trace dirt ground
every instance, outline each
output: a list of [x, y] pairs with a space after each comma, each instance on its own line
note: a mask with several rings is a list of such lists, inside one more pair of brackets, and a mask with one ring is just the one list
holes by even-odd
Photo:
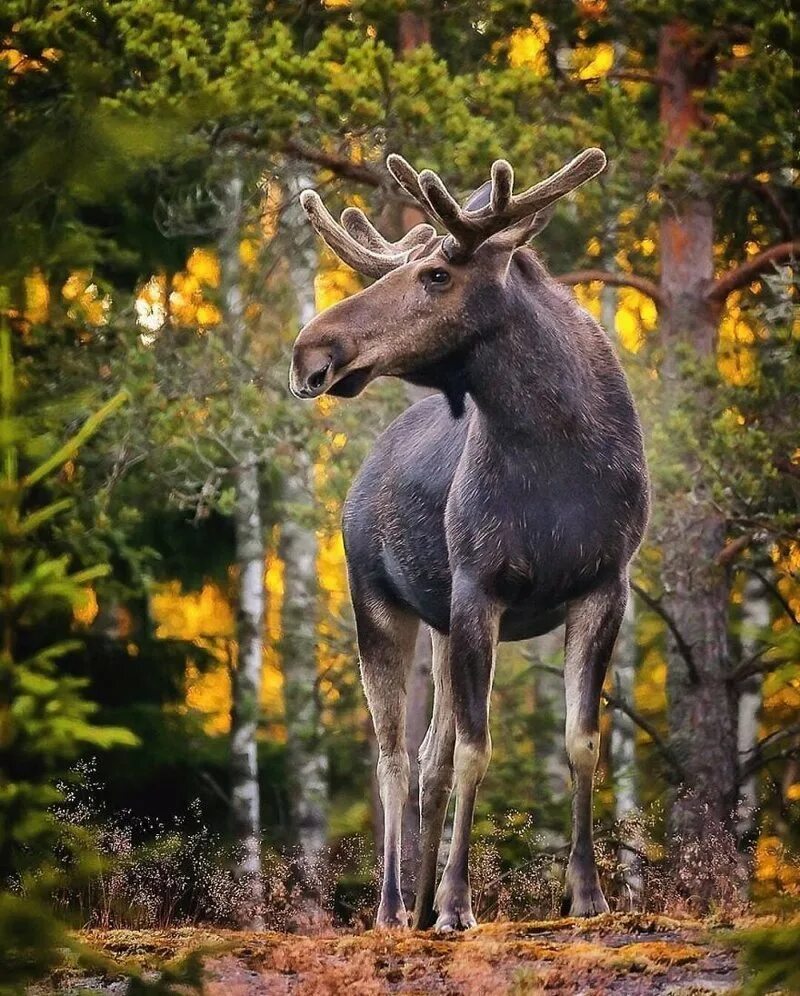
[[[177, 960], [198, 949], [204, 952], [207, 996], [379, 996], [390, 994], [429, 996], [525, 996], [541, 993], [571, 996], [635, 996], [642, 994], [696, 996], [734, 991], [740, 983], [735, 953], [723, 942], [732, 925], [718, 926], [658, 916], [612, 914], [585, 921], [570, 919], [521, 923], [490, 923], [463, 934], [442, 938], [426, 932], [325, 933], [313, 936], [209, 930], [189, 928], [160, 931], [90, 931], [81, 936], [115, 962], [132, 961], [145, 968]], [[125, 983], [109, 977], [91, 979], [61, 978], [59, 993], [125, 994]]]

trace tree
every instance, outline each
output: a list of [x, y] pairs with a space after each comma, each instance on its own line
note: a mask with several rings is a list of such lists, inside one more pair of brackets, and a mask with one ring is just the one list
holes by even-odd
[[[281, 647], [292, 802], [297, 843], [306, 868], [310, 870], [320, 862], [327, 841], [328, 761], [322, 736], [319, 697], [317, 655], [317, 543], [315, 534], [313, 432], [299, 438], [291, 465], [287, 467], [284, 482], [285, 515], [281, 527], [279, 553], [284, 566], [283, 630]], [[299, 203], [300, 191], [312, 185], [312, 179], [301, 165], [294, 163], [287, 170], [285, 223], [290, 244], [289, 277], [295, 295], [298, 327], [305, 326], [316, 314], [315, 281], [318, 265], [316, 246]]]

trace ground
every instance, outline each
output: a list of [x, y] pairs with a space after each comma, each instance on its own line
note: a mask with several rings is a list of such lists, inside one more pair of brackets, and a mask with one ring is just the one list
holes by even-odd
[[[520, 923], [489, 923], [465, 934], [443, 938], [427, 932], [322, 933], [312, 936], [184, 928], [161, 931], [87, 931], [82, 938], [118, 963], [131, 960], [144, 967], [179, 959], [197, 948], [205, 951], [206, 996], [379, 996], [401, 994], [424, 996], [527, 996], [539, 993], [570, 996], [636, 996], [649, 993], [676, 996], [696, 996], [737, 990], [740, 982], [735, 953], [726, 941], [732, 925], [702, 923], [659, 916], [612, 914], [588, 920], [567, 919]], [[110, 977], [79, 980], [65, 976], [60, 979], [59, 992], [124, 993], [126, 986]]]

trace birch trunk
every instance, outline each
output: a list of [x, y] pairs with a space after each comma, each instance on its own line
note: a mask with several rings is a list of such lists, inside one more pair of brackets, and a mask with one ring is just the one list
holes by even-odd
[[[291, 797], [297, 844], [308, 870], [319, 864], [327, 840], [328, 786], [328, 760], [323, 745], [317, 681], [316, 632], [318, 588], [317, 579], [317, 541], [313, 525], [314, 501], [313, 468], [308, 451], [298, 451], [292, 469], [284, 481], [284, 501], [289, 514], [281, 526], [279, 554], [284, 566], [284, 588], [282, 622], [282, 657]], [[296, 299], [299, 325], [304, 325], [313, 318], [316, 310], [314, 284], [318, 263], [314, 238], [299, 204], [300, 191], [311, 185], [310, 178], [300, 173], [291, 173], [287, 185], [288, 203], [284, 218], [292, 244], [290, 276]]]
[[427, 731], [430, 716], [432, 653], [431, 637], [427, 627], [423, 623], [419, 628], [414, 657], [407, 685], [407, 710], [406, 743], [410, 761], [409, 784], [409, 795], [403, 811], [402, 836], [402, 857], [401, 868], [404, 899], [409, 907], [413, 904], [415, 878], [419, 855], [420, 810], [419, 805], [419, 775], [418, 752]]
[[[536, 719], [534, 734], [534, 751], [538, 755], [545, 798], [536, 800], [548, 824], [542, 827], [541, 834], [548, 849], [557, 849], [566, 845], [569, 838], [565, 835], [562, 814], [566, 812], [571, 783], [564, 738], [566, 707], [563, 674], [535, 667], [533, 672]], [[552, 632], [536, 638], [532, 643], [533, 662], [563, 671], [564, 626]]]
[[[632, 819], [640, 808], [636, 771], [636, 727], [628, 715], [616, 708], [611, 714], [611, 763], [615, 796], [615, 819], [621, 830], [618, 858], [633, 907], [643, 887], [639, 854], [643, 843]], [[634, 701], [637, 650], [635, 627], [635, 610], [632, 596], [630, 596], [615, 649], [613, 672], [615, 696], [633, 705]]]
[[[738, 753], [740, 765], [746, 762], [755, 752], [759, 738], [759, 723], [762, 700], [763, 674], [757, 673], [747, 677], [739, 687], [738, 716]], [[759, 647], [761, 633], [770, 624], [770, 610], [762, 584], [755, 577], [748, 577], [744, 590], [741, 637], [742, 662], [746, 662], [754, 657]], [[741, 845], [753, 844], [757, 833], [758, 791], [758, 776], [754, 771], [740, 782], [737, 812], [737, 835]]]
[[[257, 758], [257, 733], [260, 705], [265, 597], [264, 578], [264, 541], [260, 504], [259, 461], [245, 431], [233, 433], [240, 438], [236, 447], [237, 463], [233, 468], [235, 499], [234, 503], [235, 553], [239, 579], [237, 617], [238, 656], [233, 678], [230, 760], [231, 818], [233, 836], [239, 850], [234, 875], [248, 886], [248, 897], [242, 912], [243, 924], [255, 929], [262, 928], [263, 887], [261, 865], [260, 799]], [[228, 228], [220, 246], [221, 288], [225, 326], [232, 352], [240, 356], [245, 347], [246, 335], [239, 252], [243, 204], [243, 180], [234, 176], [228, 183]], [[232, 416], [235, 424], [238, 413], [234, 410]]]

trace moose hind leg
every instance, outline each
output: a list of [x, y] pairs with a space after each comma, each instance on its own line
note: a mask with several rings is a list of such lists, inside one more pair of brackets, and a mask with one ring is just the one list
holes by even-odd
[[375, 731], [378, 747], [377, 779], [384, 817], [383, 879], [376, 925], [380, 927], [407, 927], [408, 919], [401, 893], [401, 837], [402, 815], [409, 788], [409, 761], [406, 745], [406, 683], [412, 661], [418, 625], [417, 619], [387, 602], [373, 598], [358, 598], [354, 592], [353, 601], [355, 612], [362, 680]]
[[455, 734], [451, 689], [447, 668], [448, 638], [432, 630], [431, 635], [433, 651], [432, 667], [434, 686], [433, 712], [430, 725], [419, 752], [420, 816], [420, 861], [417, 877], [415, 907], [413, 921], [414, 929], [429, 929], [435, 921], [433, 905], [438, 857], [443, 825], [453, 786], [453, 757]]
[[567, 615], [565, 663], [566, 719], [566, 747], [573, 781], [571, 850], [567, 868], [562, 912], [572, 916], [592, 916], [610, 911], [599, 882], [593, 842], [592, 813], [593, 780], [599, 757], [599, 709], [603, 683], [627, 602], [628, 584], [626, 577], [614, 581], [570, 604]]

